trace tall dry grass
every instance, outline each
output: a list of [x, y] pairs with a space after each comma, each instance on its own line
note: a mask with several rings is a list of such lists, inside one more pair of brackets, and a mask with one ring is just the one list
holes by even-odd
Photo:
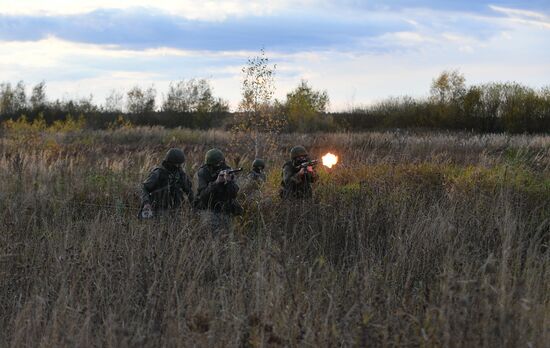
[[[60, 135], [39, 135], [24, 145], [17, 137], [5, 133], [0, 143], [0, 346], [488, 346], [544, 346], [550, 339], [550, 158], [550, 137], [496, 135], [372, 133], [281, 136], [279, 153], [270, 154], [269, 176], [262, 201], [246, 201], [246, 214], [235, 220], [233, 230], [214, 238], [195, 214], [186, 208], [168, 220], [139, 222], [135, 217], [138, 184], [170, 145], [186, 149], [188, 172], [194, 174], [208, 146], [226, 147], [229, 143], [227, 133], [142, 128], [137, 130], [82, 132]], [[343, 165], [331, 171], [321, 170], [315, 203], [286, 205], [277, 198], [276, 191], [285, 150], [297, 142], [308, 146], [316, 156], [330, 149], [341, 157]], [[245, 153], [230, 155], [232, 160], [248, 158]]]

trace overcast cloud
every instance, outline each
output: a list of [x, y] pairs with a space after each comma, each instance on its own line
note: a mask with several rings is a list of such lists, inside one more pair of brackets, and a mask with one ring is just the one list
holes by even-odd
[[36, 0], [10, 1], [0, 0], [0, 80], [13, 82], [23, 80], [30, 84], [46, 79], [50, 98], [76, 98], [93, 94], [96, 102], [101, 103], [112, 88], [126, 90], [134, 85], [149, 86], [153, 84], [162, 94], [170, 81], [199, 77], [210, 78], [216, 93], [236, 105], [240, 97], [240, 67], [263, 46], [273, 62], [277, 64], [277, 95], [280, 99], [302, 79], [308, 79], [315, 88], [326, 89], [331, 97], [333, 111], [391, 96], [404, 95], [422, 96], [427, 93], [431, 79], [443, 69], [460, 69], [471, 83], [512, 80], [536, 87], [550, 85], [550, 6], [547, 1], [414, 1], [397, 0], [380, 2], [348, 1], [207, 1], [201, 2], [161, 0], [155, 1], [92, 1], [80, 2], [56, 0], [46, 2]]

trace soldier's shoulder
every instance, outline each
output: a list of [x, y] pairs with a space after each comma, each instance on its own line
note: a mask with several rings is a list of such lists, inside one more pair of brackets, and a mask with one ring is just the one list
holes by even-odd
[[210, 168], [205, 164], [206, 165], [202, 165], [197, 172], [198, 177], [199, 176], [203, 176], [206, 175], [206, 176], [210, 175]]
[[283, 169], [288, 168], [294, 168], [293, 163], [292, 161], [288, 161], [283, 164]]
[[167, 172], [167, 169], [163, 168], [165, 167], [160, 166], [156, 166], [151, 170], [152, 174], [154, 172], [158, 173], [162, 173]]
[[150, 171], [149, 177], [158, 177], [165, 173], [164, 172], [166, 170], [161, 167], [160, 167], [156, 166], [158, 167], [153, 167]]

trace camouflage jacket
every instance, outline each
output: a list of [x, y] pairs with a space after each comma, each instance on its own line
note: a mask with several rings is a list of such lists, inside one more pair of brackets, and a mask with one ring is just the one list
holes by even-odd
[[142, 193], [141, 198], [142, 202], [142, 206], [147, 203], [150, 203], [154, 211], [169, 209], [174, 209], [180, 207], [186, 194], [191, 205], [194, 200], [194, 196], [192, 188], [192, 184], [186, 173], [180, 167], [176, 170], [169, 170], [163, 165], [153, 169], [146, 180], [142, 183]]
[[280, 194], [282, 198], [295, 198], [299, 199], [310, 198], [312, 197], [312, 183], [317, 182], [317, 175], [315, 171], [306, 173], [305, 175], [301, 176], [297, 173], [301, 170], [296, 167], [293, 161], [289, 161], [284, 164], [282, 171], [282, 177]]
[[266, 180], [266, 174], [264, 173], [259, 173], [253, 170], [248, 174], [247, 179], [252, 180], [250, 181], [265, 182]]
[[239, 187], [235, 181], [233, 181], [226, 183], [216, 183], [216, 180], [220, 171], [222, 170], [231, 169], [227, 164], [215, 171], [212, 167], [205, 164], [199, 170], [197, 174], [198, 180], [198, 187], [195, 205], [198, 209], [209, 210], [219, 213], [222, 213], [238, 215], [242, 213], [242, 207], [237, 203], [236, 199]]

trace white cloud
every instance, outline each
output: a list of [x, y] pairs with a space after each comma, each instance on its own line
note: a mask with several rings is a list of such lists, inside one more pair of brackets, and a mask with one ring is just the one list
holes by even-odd
[[390, 40], [399, 45], [406, 46], [416, 45], [420, 43], [433, 43], [437, 41], [434, 38], [428, 35], [415, 32], [397, 32], [393, 33], [386, 34], [381, 37], [382, 40]]
[[[104, 45], [81, 43], [68, 41], [53, 37], [49, 37], [38, 41], [0, 41], [0, 72], [6, 73], [8, 71], [2, 71], [2, 66], [7, 70], [12, 66], [17, 66], [25, 68], [46, 68], [55, 67], [65, 61], [67, 57], [94, 58], [128, 59], [139, 58], [184, 57], [207, 58], [232, 58], [239, 57], [244, 59], [258, 53], [249, 51], [223, 51], [219, 52], [183, 50], [174, 48], [164, 47], [141, 50], [122, 49], [116, 45]], [[275, 55], [280, 57], [285, 55]]]
[[[276, 74], [277, 98], [281, 99], [303, 79], [307, 79], [315, 89], [326, 89], [331, 97], [331, 110], [342, 110], [354, 104], [365, 104], [391, 96], [407, 95], [420, 96], [427, 94], [431, 79], [444, 69], [458, 68], [465, 74], [468, 82], [508, 81], [513, 80], [535, 86], [541, 86], [548, 83], [543, 76], [550, 76], [550, 66], [547, 53], [543, 49], [531, 55], [524, 55], [525, 47], [538, 47], [543, 37], [539, 32], [538, 39], [533, 30], [513, 31], [494, 37], [481, 45], [468, 38], [449, 33], [443, 33], [438, 36], [417, 36], [412, 33], [400, 33], [393, 39], [420, 43], [424, 49], [389, 53], [318, 51], [289, 54], [277, 52], [266, 52], [271, 62], [277, 64]], [[158, 91], [159, 101], [170, 81], [185, 78], [202, 77], [209, 78], [217, 95], [229, 100], [232, 107], [236, 107], [240, 98], [241, 76], [239, 61], [244, 65], [247, 57], [259, 54], [245, 51], [214, 52], [187, 51], [164, 48], [149, 50], [121, 50], [114, 46], [93, 45], [69, 42], [52, 37], [36, 42], [0, 42], [0, 77], [13, 82], [22, 79], [30, 84], [46, 79], [48, 95], [52, 98], [77, 98], [93, 94], [96, 103], [102, 103], [106, 95], [113, 89], [125, 91], [135, 85], [146, 87], [154, 84]]]
[[141, 7], [154, 9], [191, 19], [219, 20], [231, 16], [254, 15], [268, 14], [287, 7], [294, 2], [287, 0], [274, 0], [270, 1], [252, 0], [226, 0], [222, 1], [208, 0], [199, 1], [187, 0], [90, 0], [83, 1], [65, 0], [51, 0], [47, 1], [41, 0], [0, 0], [4, 3], [0, 8], [0, 13], [16, 15], [64, 15], [86, 13], [94, 10], [107, 8], [112, 9], [125, 9], [135, 7]]
[[549, 18], [545, 14], [538, 12], [519, 9], [517, 9], [502, 7], [493, 5], [489, 5], [489, 7], [493, 10], [497, 12], [503, 13], [507, 15], [512, 16], [529, 17], [534, 19], [543, 20], [548, 20]]
[[522, 25], [531, 26], [543, 29], [550, 29], [550, 17], [544, 14], [539, 12], [508, 8], [491, 5], [489, 7], [493, 10], [500, 13], [507, 15], [506, 21], [509, 23]]
[[[293, 53], [267, 52], [270, 61], [277, 64], [276, 77], [277, 97], [282, 98], [305, 77], [315, 89], [326, 89], [331, 97], [332, 110], [340, 110], [354, 104], [367, 103], [390, 96], [408, 95], [419, 96], [427, 94], [431, 79], [444, 69], [460, 69], [470, 83], [513, 80], [533, 86], [548, 84], [546, 76], [550, 76], [550, 56], [546, 27], [539, 25], [549, 20], [541, 14], [498, 8], [506, 17], [474, 16], [469, 17], [495, 28], [494, 35], [480, 39], [471, 30], [460, 31], [458, 27], [430, 25], [430, 19], [437, 16], [439, 23], [462, 23], [463, 15], [438, 12], [407, 12], [417, 21], [414, 30], [385, 34], [366, 40], [360, 47], [351, 47], [345, 52], [321, 50]], [[111, 89], [125, 91], [134, 85], [146, 87], [154, 84], [161, 96], [166, 90], [170, 80], [198, 77], [209, 78], [217, 95], [229, 100], [235, 108], [240, 98], [241, 76], [239, 64], [245, 64], [246, 58], [257, 55], [258, 51], [228, 51], [220, 52], [184, 50], [166, 47], [143, 50], [124, 49], [115, 45], [100, 45], [69, 42], [53, 37], [34, 42], [0, 41], [0, 76], [12, 82], [22, 79], [30, 84], [46, 79], [50, 98], [76, 98], [93, 94], [96, 102], [101, 103]], [[56, 8], [62, 3], [69, 6], [58, 11], [84, 11], [85, 6], [95, 9], [99, 3], [113, 8], [112, 1], [95, 1], [82, 5], [77, 3], [52, 0], [45, 5], [40, 1], [32, 1], [36, 6], [25, 7], [14, 1], [11, 11], [38, 11]], [[224, 2], [226, 7], [217, 12], [225, 15], [255, 11], [273, 11], [284, 6], [284, 1], [265, 7], [258, 2], [259, 8], [250, 7], [243, 1]], [[214, 6], [212, 1], [191, 10], [184, 15], [212, 19], [218, 16], [206, 13], [207, 6]], [[183, 1], [170, 10], [181, 12], [191, 2]], [[139, 0], [118, 2], [117, 6], [147, 3]], [[175, 2], [158, 0], [157, 9]], [[2, 5], [0, 12], [9, 11]], [[382, 47], [378, 52], [371, 48]]]

